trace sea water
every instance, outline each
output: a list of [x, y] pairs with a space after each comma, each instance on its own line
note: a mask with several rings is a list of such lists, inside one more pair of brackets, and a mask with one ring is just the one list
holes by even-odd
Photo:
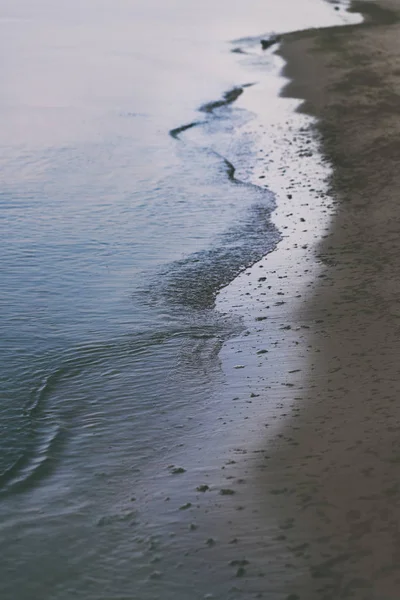
[[[239, 128], [255, 117], [231, 101], [267, 76], [268, 60], [263, 56], [260, 40], [284, 31], [342, 23], [346, 15], [321, 0], [72, 0], [0, 1], [0, 40], [2, 60], [0, 94], [0, 226], [1, 284], [0, 307], [0, 597], [4, 600], [201, 598], [207, 588], [190, 587], [191, 576], [176, 575], [169, 577], [157, 569], [156, 532], [147, 530], [135, 503], [143, 479], [157, 478], [167, 455], [191, 436], [203, 418], [215, 409], [213, 399], [222, 379], [217, 355], [222, 345], [242, 324], [213, 310], [216, 292], [244, 269], [274, 248], [281, 236], [269, 219], [276, 201], [266, 181], [261, 188], [246, 182], [245, 165], [251, 165], [257, 153], [257, 137], [242, 139]], [[260, 52], [250, 70], [240, 51], [243, 38]], [[192, 560], [189, 567], [206, 577], [204, 564]], [[159, 491], [168, 497], [164, 479]]]

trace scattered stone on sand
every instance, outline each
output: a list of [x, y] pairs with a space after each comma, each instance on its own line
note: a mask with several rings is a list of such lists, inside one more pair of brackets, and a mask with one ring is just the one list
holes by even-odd
[[187, 472], [185, 471], [187, 470], [182, 467], [175, 467], [171, 468], [171, 473], [175, 475], [176, 474], [181, 474]]
[[216, 543], [215, 539], [211, 538], [209, 538], [206, 540], [206, 544], [211, 547], [212, 545], [213, 547]]
[[204, 484], [199, 486], [195, 489], [199, 492], [205, 492], [209, 490], [210, 489], [208, 485]]
[[235, 494], [235, 491], [229, 488], [222, 488], [220, 491], [220, 495], [231, 495]]

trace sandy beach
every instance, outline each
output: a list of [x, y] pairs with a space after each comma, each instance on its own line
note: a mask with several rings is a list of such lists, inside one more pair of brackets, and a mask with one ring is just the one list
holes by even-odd
[[383, 1], [378, 4], [356, 2], [353, 9], [363, 13], [366, 21], [360, 26], [306, 32], [287, 36], [279, 52], [288, 62], [285, 74], [293, 80], [285, 89], [285, 95], [304, 99], [302, 110], [317, 117], [324, 150], [334, 169], [331, 181], [331, 194], [337, 205], [329, 230], [318, 245], [317, 256], [324, 264], [323, 272], [299, 318], [308, 320], [307, 345], [309, 349], [308, 368], [299, 409], [272, 444], [273, 453], [265, 481], [281, 491], [275, 510], [291, 525], [284, 535], [298, 567], [289, 598], [321, 599], [355, 598], [361, 600], [396, 600], [400, 595], [400, 453], [399, 368], [400, 266], [399, 151], [400, 71], [399, 2]]

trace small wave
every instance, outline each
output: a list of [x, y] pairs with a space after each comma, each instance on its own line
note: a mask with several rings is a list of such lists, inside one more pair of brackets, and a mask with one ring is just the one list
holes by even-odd
[[[25, 492], [37, 487], [46, 478], [56, 471], [63, 459], [66, 447], [74, 433], [79, 430], [87, 412], [87, 404], [81, 400], [86, 396], [79, 391], [86, 388], [88, 381], [98, 381], [100, 376], [107, 377], [119, 364], [128, 365], [130, 370], [136, 368], [141, 382], [150, 380], [156, 371], [164, 371], [163, 356], [168, 355], [172, 349], [177, 352], [177, 366], [184, 366], [185, 372], [190, 368], [197, 368], [208, 358], [215, 360], [216, 353], [224, 336], [222, 325], [210, 320], [209, 324], [203, 323], [171, 327], [167, 330], [149, 333], [143, 332], [93, 344], [87, 344], [67, 350], [54, 359], [55, 367], [41, 378], [23, 412], [24, 423], [23, 427], [27, 438], [24, 447], [19, 456], [0, 473], [0, 496]], [[154, 359], [154, 348], [172, 342], [172, 348], [167, 345], [160, 359]], [[74, 388], [78, 390], [78, 394], [70, 393], [72, 380], [79, 377]]]
[[[248, 83], [233, 88], [224, 93], [222, 99], [211, 101], [200, 106], [198, 110], [201, 112], [209, 114], [213, 114], [216, 109], [227, 106], [236, 101], [239, 96], [243, 93], [245, 88], [253, 86], [255, 83]], [[188, 124], [182, 125], [169, 131], [170, 136], [176, 139], [179, 139], [179, 135], [187, 130], [200, 125], [204, 125], [205, 121], [195, 121]]]
[[49, 427], [43, 425], [39, 431], [34, 432], [39, 441], [34, 445], [30, 446], [28, 451], [24, 452], [8, 469], [0, 475], [0, 493], [4, 494], [22, 492], [29, 489], [48, 475], [53, 472], [57, 465], [59, 456], [66, 439], [66, 431], [62, 429], [59, 425], [55, 424]]
[[159, 285], [153, 287], [152, 299], [157, 300], [163, 298], [168, 304], [198, 310], [213, 309], [216, 296], [219, 290], [230, 283], [238, 274], [259, 260], [266, 254], [274, 249], [280, 238], [280, 234], [270, 219], [271, 205], [260, 203], [252, 206], [243, 220], [223, 234], [217, 244], [211, 249], [195, 253], [183, 259], [168, 265], [167, 270], [158, 275]]
[[[241, 222], [222, 235], [213, 248], [193, 254], [168, 266], [168, 270], [158, 275], [162, 285], [153, 288], [170, 304], [184, 306], [197, 310], [212, 309], [218, 291], [229, 283], [242, 271], [261, 259], [264, 255], [273, 250], [280, 238], [280, 234], [270, 220], [270, 216], [275, 204], [271, 202], [272, 194], [265, 188], [240, 179], [236, 175], [236, 166], [216, 150], [201, 148], [214, 156], [223, 164], [229, 181], [240, 186], [252, 195], [256, 191], [257, 195]], [[223, 98], [217, 101], [212, 101], [201, 106], [199, 110], [214, 116], [214, 111], [232, 104], [243, 92], [245, 88], [255, 84], [250, 83], [235, 87], [224, 93]], [[180, 139], [180, 134], [197, 126], [206, 126], [210, 120], [193, 122], [171, 130], [170, 135], [176, 139]], [[275, 43], [278, 36], [270, 36], [271, 42]], [[260, 193], [263, 199], [267, 198], [267, 202], [260, 201]], [[257, 38], [259, 44], [262, 38]]]
[[223, 98], [216, 101], [212, 101], [201, 106], [199, 109], [202, 112], [208, 113], [212, 113], [216, 109], [221, 107], [226, 106], [234, 102], [243, 92], [245, 86], [239, 86], [231, 89], [223, 94]]
[[190, 123], [170, 130], [169, 135], [175, 139], [178, 139], [180, 134], [187, 130], [202, 124], [203, 122], [199, 121], [195, 121], [195, 122]]

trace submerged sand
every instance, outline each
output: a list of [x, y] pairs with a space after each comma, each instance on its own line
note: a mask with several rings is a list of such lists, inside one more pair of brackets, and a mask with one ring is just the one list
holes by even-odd
[[318, 117], [325, 155], [335, 167], [330, 190], [338, 205], [329, 230], [319, 245], [317, 253], [326, 266], [300, 319], [308, 318], [310, 329], [306, 340], [309, 348], [308, 370], [298, 410], [269, 447], [273, 454], [263, 481], [270, 487], [272, 480], [280, 491], [279, 500], [267, 504], [278, 520], [289, 523], [283, 539], [293, 558], [294, 578], [287, 590], [282, 590], [282, 598], [313, 600], [348, 598], [367, 600], [397, 600], [400, 596], [400, 156], [400, 1], [383, 0], [377, 5], [367, 2], [354, 4], [354, 9], [363, 12], [367, 21], [361, 26], [304, 32], [287, 36], [280, 51], [288, 63], [286, 73], [292, 80], [285, 91], [286, 95], [305, 99], [303, 110]]

